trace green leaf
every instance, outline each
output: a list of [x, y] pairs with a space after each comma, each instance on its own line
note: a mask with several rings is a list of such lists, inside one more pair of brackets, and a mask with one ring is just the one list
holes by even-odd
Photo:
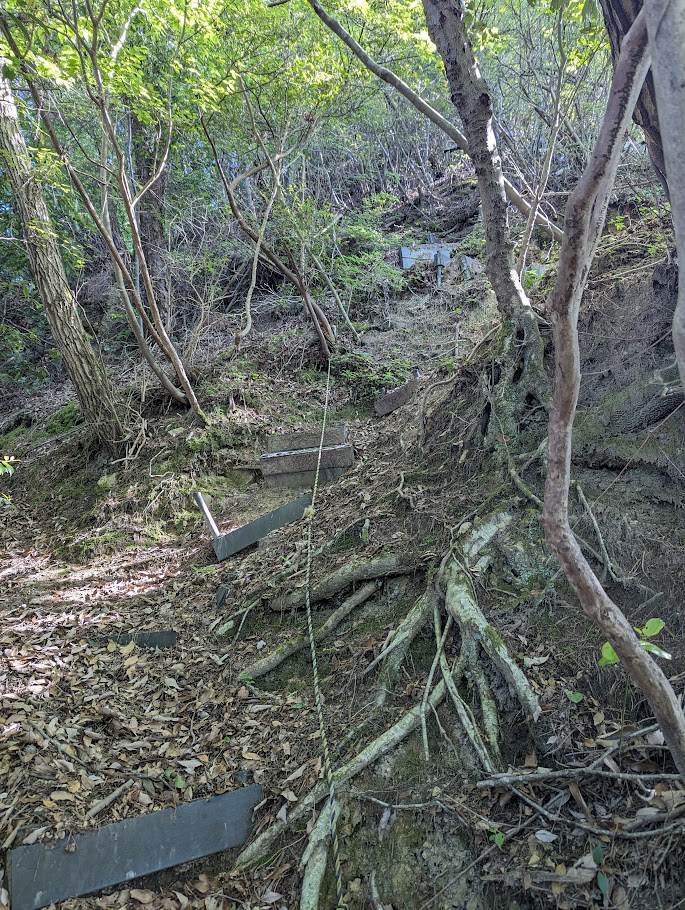
[[645, 641], [641, 641], [640, 643], [643, 648], [647, 651], [654, 654], [659, 657], [665, 660], [672, 660], [672, 655], [668, 652], [664, 651], [663, 649], [651, 642]]
[[598, 845], [593, 848], [591, 856], [596, 866], [600, 866], [603, 861], [603, 851], [601, 846]]
[[619, 658], [611, 644], [609, 642], [605, 642], [602, 647], [601, 652], [602, 656], [598, 662], [599, 666], [606, 666], [618, 663], [619, 662]]
[[500, 830], [494, 830], [490, 835], [490, 840], [501, 850], [505, 841], [505, 836]]
[[566, 694], [568, 699], [575, 704], [579, 704], [584, 699], [584, 695], [578, 691], [570, 692], [567, 691]]
[[608, 897], [609, 889], [609, 883], [607, 877], [604, 872], [600, 870], [597, 874], [597, 884], [602, 894], [606, 897]]
[[175, 779], [174, 783], [176, 788], [182, 791], [186, 789], [186, 783], [183, 777], [179, 773]]
[[659, 618], [650, 618], [643, 628], [639, 630], [642, 637], [647, 638], [651, 638], [661, 632], [665, 625], [665, 622]]

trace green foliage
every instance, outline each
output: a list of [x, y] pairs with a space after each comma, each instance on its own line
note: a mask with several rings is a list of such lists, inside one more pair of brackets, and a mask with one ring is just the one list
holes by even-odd
[[501, 850], [504, 844], [505, 840], [505, 836], [498, 828], [493, 828], [490, 833], [489, 840], [491, 841]]
[[596, 877], [597, 885], [604, 898], [608, 898], [609, 890], [609, 883], [605, 872], [600, 867], [604, 861], [604, 856], [602, 848], [600, 845], [596, 845], [591, 852], [592, 859], [596, 866], [598, 867]]
[[410, 371], [409, 361], [404, 357], [388, 357], [382, 365], [377, 366], [368, 355], [358, 352], [351, 352], [339, 355], [334, 355], [331, 359], [331, 373], [352, 387], [357, 400], [373, 400], [379, 396], [383, 388], [389, 389], [401, 385], [408, 380]]
[[45, 431], [51, 435], [59, 435], [67, 432], [73, 429], [77, 426], [82, 423], [82, 416], [77, 402], [71, 402], [50, 418], [45, 427]]
[[[9, 300], [5, 297], [4, 304], [8, 310], [21, 312], [26, 324], [20, 327], [6, 322], [0, 322], [0, 362], [2, 366], [0, 373], [0, 383], [17, 383], [28, 389], [38, 389], [49, 381], [50, 373], [45, 363], [35, 363], [37, 349], [43, 348], [45, 331], [47, 327], [41, 313], [35, 309], [27, 298], [23, 305], [17, 300]], [[48, 351], [47, 364], [52, 359]], [[0, 299], [4, 295], [0, 287]]]
[[398, 266], [388, 261], [388, 254], [394, 254], [401, 244], [400, 235], [384, 232], [382, 222], [383, 213], [398, 200], [387, 192], [372, 196], [365, 201], [361, 210], [350, 214], [342, 226], [339, 239], [342, 255], [334, 260], [332, 272], [335, 283], [346, 291], [353, 303], [363, 304], [382, 294], [396, 294], [406, 286], [408, 276]]
[[584, 695], [577, 691], [567, 691], [566, 693], [567, 697], [572, 703], [577, 704], [581, 703], [584, 699]]
[[[637, 633], [641, 646], [647, 651], [663, 659], [668, 660], [672, 660], [672, 655], [661, 648], [650, 640], [661, 632], [665, 626], [664, 620], [658, 618], [650, 618], [642, 628], [634, 627], [634, 631]], [[609, 642], [605, 642], [602, 647], [601, 652], [601, 657], [598, 662], [599, 666], [607, 666], [619, 663], [620, 659], [612, 646]]]
[[[14, 456], [8, 455], [0, 455], [0, 476], [13, 474], [15, 469], [14, 466], [18, 460]], [[11, 502], [11, 497], [4, 493], [0, 492], [0, 502], [7, 504]]]
[[13, 474], [15, 469], [14, 466], [17, 460], [14, 456], [8, 455], [0, 455], [0, 475], [5, 474], [9, 475]]
[[172, 769], [167, 769], [164, 774], [165, 778], [177, 789], [181, 791], [185, 790], [188, 785], [187, 784], [183, 776], [178, 772]]

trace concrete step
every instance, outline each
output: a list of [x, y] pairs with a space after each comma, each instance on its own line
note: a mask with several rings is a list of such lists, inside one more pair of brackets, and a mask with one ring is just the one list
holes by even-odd
[[404, 385], [389, 392], [377, 399], [374, 404], [374, 410], [375, 416], [380, 417], [385, 416], [407, 403], [418, 389], [418, 379], [414, 378]]

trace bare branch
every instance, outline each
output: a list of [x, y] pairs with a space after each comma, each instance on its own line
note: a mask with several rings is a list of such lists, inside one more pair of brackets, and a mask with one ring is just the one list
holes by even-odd
[[580, 385], [580, 358], [577, 325], [580, 303], [590, 267], [601, 233], [626, 131], [650, 64], [644, 8], [625, 37], [615, 70], [605, 116], [591, 159], [568, 202], [558, 275], [550, 301], [555, 344], [555, 393], [549, 428], [548, 469], [543, 517], [547, 540], [575, 591], [585, 613], [607, 636], [630, 676], [647, 696], [680, 773], [685, 779], [685, 717], [674, 692], [665, 675], [641, 645], [625, 615], [609, 597], [585, 558], [569, 524], [568, 509], [573, 424]]
[[[448, 135], [462, 151], [469, 155], [469, 146], [466, 137], [448, 120], [390, 69], [376, 62], [346, 30], [339, 21], [329, 15], [317, 0], [307, 0], [315, 13], [327, 27], [337, 35], [366, 67], [380, 79], [390, 85], [401, 94], [421, 113]], [[531, 213], [531, 206], [505, 177], [504, 187], [507, 198], [525, 217]], [[541, 212], [537, 212], [534, 222], [556, 240], [561, 241], [564, 233]]]

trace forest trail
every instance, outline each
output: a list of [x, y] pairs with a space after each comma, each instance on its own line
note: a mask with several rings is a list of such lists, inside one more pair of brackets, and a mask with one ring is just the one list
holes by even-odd
[[[231, 872], [237, 851], [155, 874], [106, 893], [60, 903], [63, 910], [146, 906], [150, 909], [296, 907], [300, 899], [301, 833], [286, 826], [323, 779], [309, 659], [302, 650], [265, 675], [250, 675], [265, 657], [304, 632], [304, 614], [270, 609], [279, 594], [301, 594], [306, 564], [306, 521], [275, 531], [259, 545], [217, 565], [202, 518], [192, 505], [192, 489], [205, 491], [223, 534], [297, 496], [297, 491], [265, 489], [259, 481], [258, 459], [267, 431], [316, 427], [322, 416], [326, 380], [306, 341], [291, 344], [297, 317], [274, 310], [263, 321], [242, 362], [216, 360], [207, 367], [202, 387], [219, 417], [215, 430], [201, 433], [176, 412], [150, 413], [150, 440], [143, 459], [122, 469], [84, 454], [78, 427], [46, 443], [20, 465], [11, 488], [16, 508], [0, 514], [8, 556], [0, 569], [3, 745], [0, 774], [9, 784], [0, 804], [4, 848], [64, 836], [258, 782], [266, 794], [256, 816], [255, 838], [287, 823], [267, 867]], [[622, 909], [649, 892], [651, 880], [636, 858], [651, 824], [650, 866], [661, 863], [668, 836], [659, 834], [681, 810], [682, 791], [663, 768], [663, 751], [640, 712], [626, 715], [627, 690], [614, 670], [609, 685], [595, 663], [601, 643], [569, 604], [537, 587], [516, 595], [517, 573], [543, 565], [531, 540], [536, 521], [501, 543], [496, 572], [508, 581], [488, 580], [481, 593], [498, 628], [541, 701], [547, 740], [533, 743], [499, 676], [489, 671], [498, 697], [511, 707], [503, 725], [503, 749], [512, 767], [544, 775], [522, 803], [508, 786], [479, 789], [463, 756], [461, 728], [441, 708], [429, 736], [430, 760], [426, 762], [419, 734], [386, 752], [344, 786], [341, 838], [346, 897], [355, 909], [369, 906], [369, 881], [396, 903], [398, 890], [415, 894], [414, 907], [477, 910], [495, 905], [499, 894], [537, 895], [526, 907], [592, 907], [600, 891], [591, 845], [611, 841], [612, 899]], [[433, 629], [422, 630], [390, 698], [378, 714], [376, 665], [408, 612], [417, 604], [442, 553], [461, 533], [458, 522], [499, 490], [499, 478], [478, 474], [478, 452], [456, 484], [454, 447], [468, 437], [473, 352], [486, 357], [495, 311], [481, 279], [449, 274], [439, 296], [427, 270], [412, 292], [388, 300], [333, 387], [330, 418], [347, 422], [357, 461], [347, 475], [320, 490], [314, 524], [313, 585], [349, 566], [376, 564], [390, 553], [400, 561], [397, 573], [378, 577], [371, 595], [319, 644], [327, 723], [336, 769], [346, 766], [423, 701], [435, 651]], [[422, 374], [410, 403], [380, 421], [371, 415], [371, 402], [386, 377], [395, 385], [416, 366]], [[175, 630], [176, 645], [156, 650], [104, 640], [108, 635]], [[657, 776], [647, 815], [638, 795], [610, 777], [619, 767], [622, 773]], [[579, 772], [597, 762], [609, 777], [586, 777], [580, 782], [543, 778], [561, 762]], [[345, 587], [316, 607], [315, 626], [331, 618], [345, 599]], [[645, 316], [645, 337], [662, 335], [666, 304]], [[646, 342], [635, 334], [631, 368]], [[590, 357], [601, 359], [602, 331]], [[630, 298], [635, 308], [644, 297], [637, 288]], [[624, 741], [620, 767], [613, 758]], [[663, 484], [664, 514], [671, 508]], [[674, 895], [680, 883], [664, 882]], [[598, 490], [607, 482], [595, 471]]]

